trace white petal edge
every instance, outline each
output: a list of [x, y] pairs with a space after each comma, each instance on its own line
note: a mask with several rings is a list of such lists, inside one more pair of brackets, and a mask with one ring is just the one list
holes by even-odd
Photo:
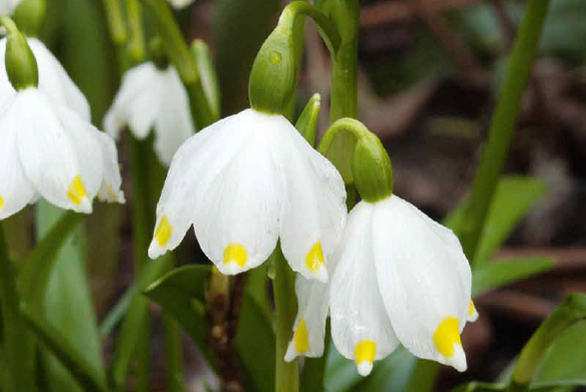
[[370, 203], [359, 202], [350, 213], [342, 241], [335, 254], [336, 267], [330, 286], [330, 309], [333, 341], [340, 353], [345, 357], [355, 361], [359, 373], [363, 376], [369, 375], [375, 360], [386, 357], [397, 347], [399, 343], [383, 304], [377, 280], [373, 256], [372, 216], [375, 210]]
[[285, 184], [286, 195], [283, 204], [280, 221], [281, 242], [282, 250], [292, 269], [309, 279], [316, 279], [323, 282], [328, 281], [328, 259], [332, 254], [342, 235], [347, 215], [345, 187], [341, 176], [332, 163], [311, 147], [293, 126], [282, 116], [271, 116], [270, 131], [280, 140], [272, 146]]
[[416, 356], [450, 365], [460, 371], [466, 370], [465, 356], [460, 340], [460, 334], [466, 322], [471, 288], [471, 272], [458, 240], [451, 231], [435, 222], [409, 203], [394, 195], [389, 198], [374, 204], [375, 212], [373, 216], [374, 249], [378, 281], [384, 304], [395, 332], [404, 346]]

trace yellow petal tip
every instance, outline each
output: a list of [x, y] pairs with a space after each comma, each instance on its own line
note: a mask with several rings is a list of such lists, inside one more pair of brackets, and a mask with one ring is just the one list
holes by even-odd
[[242, 245], [237, 243], [232, 243], [225, 248], [224, 253], [223, 264], [227, 265], [233, 262], [237, 264], [240, 268], [244, 268], [247, 262], [247, 252], [246, 248]]
[[358, 372], [363, 376], [367, 375], [371, 372], [376, 354], [376, 342], [372, 340], [363, 340], [358, 343], [355, 348], [355, 361], [357, 365]]
[[298, 355], [307, 353], [310, 350], [308, 331], [306, 322], [304, 318], [300, 318], [293, 338], [295, 350]]
[[70, 201], [77, 206], [80, 206], [85, 198], [87, 198], [87, 192], [80, 176], [78, 174], [72, 181], [67, 191], [67, 195]]
[[322, 248], [320, 240], [311, 248], [306, 257], [306, 265], [309, 271], [313, 273], [317, 272], [324, 263], [324, 257]]
[[163, 216], [159, 223], [155, 232], [155, 237], [159, 246], [160, 247], [164, 247], [168, 242], [172, 234], [173, 229], [166, 216]]
[[449, 316], [443, 319], [441, 323], [438, 326], [433, 336], [433, 340], [439, 353], [446, 358], [450, 358], [454, 353], [454, 346], [462, 346], [459, 331], [459, 322], [457, 318]]

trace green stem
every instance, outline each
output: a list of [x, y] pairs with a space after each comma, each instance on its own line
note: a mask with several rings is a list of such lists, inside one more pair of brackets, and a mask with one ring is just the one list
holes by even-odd
[[145, 42], [142, 21], [142, 7], [139, 0], [126, 0], [127, 9], [130, 34], [127, 50], [131, 58], [132, 63], [136, 64], [142, 61], [146, 57]]
[[276, 392], [295, 392], [299, 391], [299, 384], [298, 361], [296, 359], [288, 363], [284, 360], [289, 340], [292, 332], [297, 310], [297, 305], [295, 291], [295, 273], [289, 268], [280, 248], [280, 245], [271, 256], [271, 261], [274, 267], [274, 273], [273, 288], [275, 304], [276, 334]]
[[210, 104], [207, 100], [199, 73], [197, 62], [192, 53], [189, 47], [186, 43], [174, 17], [169, 5], [166, 0], [142, 0], [149, 8], [155, 20], [159, 35], [163, 41], [164, 47], [169, 58], [177, 70], [182, 80], [186, 87], [190, 101], [190, 106], [194, 122], [197, 129], [201, 129], [209, 125], [217, 120]]
[[[324, 2], [323, 8], [334, 22], [341, 37], [341, 43], [332, 61], [332, 66], [330, 120], [331, 124], [342, 117], [357, 118], [357, 58], [359, 31], [360, 4], [358, 0], [338, 0]], [[329, 158], [339, 170], [346, 184], [352, 184], [353, 182], [349, 158], [354, 148], [355, 141], [349, 134], [342, 134], [334, 142], [329, 154]]]
[[529, 0], [526, 5], [525, 11], [511, 56], [509, 66], [489, 133], [488, 141], [475, 179], [465, 213], [464, 224], [459, 234], [464, 251], [469, 260], [473, 260], [479, 240], [497, 184], [500, 175], [504, 167], [508, 153], [514, 134], [514, 129], [521, 107], [522, 98], [528, 82], [535, 56], [537, 52], [539, 39], [551, 0]]
[[34, 349], [30, 340], [29, 331], [24, 324], [20, 310], [20, 300], [16, 288], [16, 275], [12, 263], [9, 258], [5, 240], [3, 227], [0, 222], [0, 307], [2, 311], [2, 328], [3, 350], [2, 355], [5, 360], [3, 366], [3, 382], [2, 389], [6, 391], [37, 391], [34, 381], [35, 365]]
[[[373, 134], [359, 121], [352, 118], [343, 118], [334, 122], [326, 131], [318, 146], [318, 151], [323, 155], [327, 155], [333, 146], [336, 140], [343, 136], [342, 135], [346, 134], [352, 139], [354, 143], [360, 139], [369, 137]], [[352, 155], [353, 151], [352, 150], [347, 158], [350, 162]]]
[[129, 66], [129, 60], [125, 48], [128, 38], [123, 15], [120, 5], [120, 0], [102, 0], [107, 17], [108, 27], [110, 37], [115, 47], [119, 69], [122, 74]]
[[579, 293], [574, 293], [567, 296], [562, 303], [553, 313], [549, 315], [536, 331], [522, 350], [514, 370], [511, 383], [508, 390], [515, 391], [526, 390], [533, 379], [538, 367], [553, 341], [568, 328], [577, 322], [586, 319], [586, 295]]

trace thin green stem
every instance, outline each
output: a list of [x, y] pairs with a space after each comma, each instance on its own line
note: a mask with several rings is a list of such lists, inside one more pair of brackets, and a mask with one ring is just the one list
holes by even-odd
[[165, 344], [166, 373], [169, 392], [185, 392], [185, 384], [183, 379], [182, 366], [183, 359], [181, 338], [179, 324], [170, 314], [163, 312], [163, 320]]
[[295, 273], [289, 268], [280, 248], [280, 245], [271, 256], [271, 261], [274, 267], [274, 273], [273, 288], [275, 304], [276, 334], [276, 392], [295, 392], [299, 391], [299, 382], [298, 361], [296, 359], [288, 363], [284, 360], [290, 336], [292, 332], [297, 310], [297, 305], [295, 291]]
[[159, 35], [163, 41], [163, 44], [169, 58], [177, 70], [188, 92], [193, 119], [197, 129], [201, 129], [209, 125], [217, 120], [211, 105], [207, 100], [199, 73], [197, 62], [185, 40], [174, 18], [169, 5], [166, 0], [142, 0], [150, 10], [155, 20]]
[[6, 391], [37, 391], [34, 381], [35, 365], [34, 349], [31, 342], [28, 328], [24, 324], [20, 310], [20, 300], [16, 287], [16, 275], [12, 263], [9, 258], [5, 240], [3, 227], [0, 222], [0, 307], [2, 311], [2, 319], [3, 356], [5, 360], [3, 366], [3, 382], [2, 389]]
[[131, 61], [136, 64], [143, 60], [146, 56], [145, 41], [142, 20], [142, 7], [139, 0], [126, 0], [130, 34], [127, 50], [131, 58]]
[[0, 19], [0, 25], [4, 27], [9, 34], [12, 34], [20, 32], [19, 31], [14, 22], [10, 17], [6, 16], [1, 16]]
[[539, 40], [549, 6], [551, 0], [529, 0], [526, 5], [525, 11], [512, 52], [508, 69], [489, 133], [488, 140], [472, 189], [465, 213], [464, 223], [459, 234], [464, 251], [469, 260], [473, 260], [479, 240], [497, 184], [500, 175], [504, 167], [508, 153], [514, 134], [515, 125], [520, 111], [523, 94], [526, 88], [538, 47]]
[[586, 319], [586, 295], [579, 293], [574, 293], [567, 296], [559, 307], [551, 314], [544, 321], [530, 339], [523, 349], [515, 366], [509, 391], [526, 390], [533, 379], [540, 363], [554, 340], [568, 328], [577, 322]]
[[110, 35], [113, 42], [116, 46], [121, 46], [125, 44], [127, 40], [127, 34], [123, 15], [119, 0], [102, 0], [106, 11]]
[[[360, 121], [350, 118], [343, 118], [336, 121], [327, 129], [318, 146], [318, 151], [323, 155], [327, 155], [334, 143], [341, 135], [346, 134], [353, 139], [354, 143], [360, 139], [368, 137], [372, 133]], [[351, 160], [352, 152], [350, 152], [348, 160]]]
[[[338, 1], [326, 1], [323, 5], [325, 11], [334, 22], [341, 37], [341, 43], [332, 61], [330, 120], [331, 124], [342, 117], [357, 118], [357, 61], [358, 48], [360, 5], [358, 0], [340, 0]], [[355, 141], [349, 134], [342, 134], [334, 142], [328, 156], [340, 172], [346, 184], [352, 184], [353, 181], [349, 158], [354, 148]]]

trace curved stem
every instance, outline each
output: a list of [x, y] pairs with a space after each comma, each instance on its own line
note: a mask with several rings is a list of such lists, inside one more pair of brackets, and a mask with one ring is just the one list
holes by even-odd
[[1, 16], [0, 19], [0, 25], [4, 27], [5, 27], [6, 31], [11, 34], [16, 33], [20, 32], [19, 31], [14, 22], [10, 17], [6, 16]]
[[333, 123], [326, 131], [318, 146], [318, 151], [325, 156], [327, 155], [334, 142], [337, 138], [341, 131], [345, 131], [349, 132], [350, 136], [354, 138], [354, 142], [362, 138], [368, 137], [371, 133], [366, 127], [366, 126], [359, 121], [352, 118], [342, 118]]
[[507, 74], [500, 95], [498, 104], [494, 114], [485, 151], [473, 185], [465, 215], [463, 227], [460, 231], [459, 236], [465, 253], [469, 260], [473, 260], [479, 240], [497, 184], [500, 175], [504, 167], [510, 145], [513, 139], [515, 126], [521, 107], [522, 97], [527, 85], [538, 46], [539, 39], [551, 0], [529, 0], [526, 5], [525, 11], [511, 56]]
[[334, 57], [340, 46], [341, 40], [335, 25], [319, 8], [304, 1], [294, 1], [285, 7], [279, 19], [278, 27], [292, 31], [294, 29], [295, 21], [298, 16], [305, 16], [309, 17], [314, 21], [323, 40]]

